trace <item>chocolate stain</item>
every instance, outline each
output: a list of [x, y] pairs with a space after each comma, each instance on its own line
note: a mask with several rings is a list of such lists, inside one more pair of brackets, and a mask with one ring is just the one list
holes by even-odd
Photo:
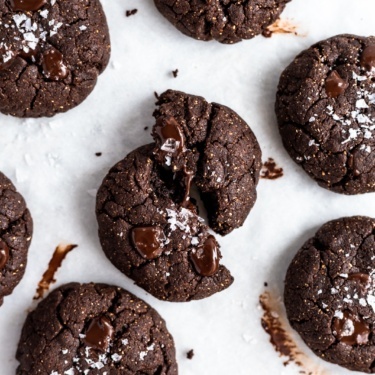
[[34, 295], [34, 300], [42, 299], [44, 295], [49, 289], [51, 284], [57, 281], [54, 278], [56, 271], [60, 268], [63, 261], [69, 252], [76, 248], [79, 245], [70, 244], [68, 245], [59, 245], [57, 246], [53, 255], [50, 261], [47, 269], [43, 275], [41, 280], [39, 281], [35, 296]]
[[263, 36], [268, 38], [272, 37], [273, 34], [293, 34], [297, 36], [305, 36], [297, 32], [298, 26], [294, 24], [289, 20], [284, 20], [279, 18], [272, 24], [267, 27], [262, 33]]
[[262, 327], [270, 335], [270, 341], [280, 356], [286, 357], [284, 364], [285, 366], [292, 362], [301, 367], [302, 363], [300, 357], [301, 355], [304, 356], [304, 354], [298, 350], [297, 346], [293, 340], [292, 340], [281, 321], [279, 312], [275, 311], [274, 302], [269, 292], [264, 292], [259, 298], [260, 304], [264, 312], [261, 321]]
[[275, 350], [280, 356], [285, 358], [283, 364], [286, 366], [293, 363], [302, 369], [298, 372], [301, 374], [312, 375], [329, 375], [329, 373], [300, 350], [291, 335], [290, 330], [285, 314], [282, 310], [280, 301], [281, 300], [268, 290], [259, 296], [259, 302], [263, 311], [263, 315], [261, 319], [261, 324], [265, 332], [269, 334], [271, 342]]
[[268, 160], [267, 161], [263, 163], [260, 178], [272, 180], [280, 178], [283, 176], [283, 169], [277, 166], [273, 158], [268, 158]]

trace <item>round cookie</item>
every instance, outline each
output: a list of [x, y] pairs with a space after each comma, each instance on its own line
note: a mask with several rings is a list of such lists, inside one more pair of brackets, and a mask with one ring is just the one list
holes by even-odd
[[13, 290], [21, 280], [25, 271], [28, 251], [31, 241], [33, 226], [31, 215], [22, 196], [18, 193], [10, 180], [0, 172], [0, 306], [3, 302], [3, 297], [11, 294]]
[[203, 98], [169, 90], [161, 95], [157, 103], [158, 107], [154, 114], [156, 121], [153, 131], [155, 143], [138, 148], [113, 167], [103, 181], [97, 196], [97, 215], [100, 241], [107, 256], [116, 267], [157, 298], [170, 301], [185, 301], [204, 298], [227, 288], [234, 281], [229, 271], [218, 263], [221, 257], [218, 243], [209, 232], [209, 228], [198, 215], [198, 208], [190, 196], [191, 183], [195, 182], [206, 206], [211, 228], [221, 234], [225, 234], [242, 225], [255, 201], [261, 161], [261, 152], [255, 137], [244, 121], [234, 112], [225, 106], [207, 103]]
[[167, 330], [165, 322], [153, 308], [130, 293], [118, 287], [101, 284], [86, 284], [70, 283], [55, 290], [29, 314], [23, 328], [16, 356], [20, 363], [16, 375], [60, 375], [64, 374], [113, 375], [178, 375], [173, 338]]
[[19, 117], [33, 117], [52, 116], [60, 112], [64, 112], [78, 105], [91, 93], [99, 76], [107, 65], [110, 54], [110, 44], [108, 28], [105, 15], [99, 0], [0, 0], [0, 21], [3, 26], [0, 29], [0, 112]]
[[242, 0], [235, 2], [231, 2], [227, 0], [197, 1], [199, 0], [154, 0], [157, 8], [162, 15], [167, 19], [179, 30], [184, 34], [199, 40], [207, 41], [213, 39], [226, 44], [231, 44], [239, 42], [243, 39], [250, 39], [257, 35], [262, 33], [268, 26], [275, 22], [290, 0]]
[[299, 54], [281, 75], [276, 100], [276, 111], [280, 132], [285, 148], [293, 159], [322, 187], [343, 194], [357, 194], [375, 191], [375, 91], [373, 81], [375, 77], [375, 37], [363, 37], [351, 35], [339, 35], [318, 43]]
[[338, 219], [327, 223], [320, 228], [313, 238], [307, 241], [294, 258], [289, 267], [286, 276], [284, 298], [288, 318], [292, 326], [316, 355], [327, 361], [338, 364], [351, 370], [371, 373], [375, 373], [374, 359], [375, 355], [375, 328], [374, 324], [375, 316], [375, 219], [358, 216]]

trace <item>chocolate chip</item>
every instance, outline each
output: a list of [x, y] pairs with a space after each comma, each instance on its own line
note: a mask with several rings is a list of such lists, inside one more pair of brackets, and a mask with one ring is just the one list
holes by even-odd
[[366, 70], [371, 71], [375, 66], [375, 44], [369, 44], [363, 51], [360, 60], [361, 66], [365, 68]]
[[107, 350], [113, 337], [114, 333], [114, 329], [109, 319], [104, 316], [100, 316], [95, 318], [91, 320], [90, 324], [85, 334], [84, 341], [86, 345], [90, 347], [98, 350], [104, 352]]
[[213, 236], [209, 236], [206, 240], [203, 246], [197, 249], [196, 253], [191, 253], [191, 259], [197, 272], [203, 276], [211, 276], [217, 272], [219, 265], [219, 258], [217, 244], [215, 239]]
[[162, 229], [158, 226], [151, 226], [147, 227], [134, 227], [131, 232], [131, 236], [132, 242], [135, 247], [139, 253], [143, 258], [151, 260], [156, 258], [160, 256], [163, 252], [162, 245], [163, 240], [165, 240], [165, 236]]
[[341, 78], [337, 71], [333, 70], [328, 76], [326, 79], [325, 84], [325, 89], [328, 97], [332, 98], [336, 98], [340, 95], [343, 94], [348, 87], [349, 85], [347, 81]]
[[1, 240], [0, 241], [0, 271], [4, 268], [7, 263], [9, 259], [9, 248], [5, 242]]
[[10, 4], [13, 10], [16, 11], [36, 11], [43, 7], [46, 3], [47, 5], [47, 0], [10, 0]]

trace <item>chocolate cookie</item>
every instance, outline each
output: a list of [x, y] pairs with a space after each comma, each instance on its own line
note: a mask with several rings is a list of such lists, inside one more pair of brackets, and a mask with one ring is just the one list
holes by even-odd
[[99, 0], [0, 0], [0, 89], [0, 112], [19, 117], [33, 117], [52, 116], [60, 112], [64, 112], [80, 104], [92, 91], [99, 75], [106, 67], [110, 54], [110, 43], [106, 18]]
[[239, 42], [243, 39], [250, 39], [257, 35], [262, 33], [270, 24], [274, 23], [290, 0], [241, 0], [236, 2], [225, 0], [202, 1], [192, 0], [155, 0], [156, 6], [162, 15], [167, 19], [179, 30], [186, 35], [196, 39], [206, 41], [214, 39], [222, 43], [231, 44]]
[[99, 375], [174, 375], [178, 373], [173, 339], [166, 328], [165, 322], [156, 311], [143, 301], [121, 288], [102, 284], [86, 284], [70, 283], [55, 290], [29, 314], [23, 328], [16, 356], [20, 364], [16, 373], [20, 375], [72, 375], [76, 374]]
[[29, 211], [23, 198], [18, 192], [10, 180], [0, 172], [0, 306], [3, 302], [3, 297], [9, 295], [21, 280], [24, 274], [27, 261], [27, 255], [29, 246], [31, 242], [33, 227], [32, 219]]
[[306, 343], [319, 357], [330, 362], [335, 363], [352, 370], [370, 373], [375, 373], [374, 359], [375, 355], [375, 328], [374, 324], [375, 316], [375, 219], [357, 216], [335, 220], [327, 223], [320, 228], [313, 238], [307, 241], [292, 261], [286, 275], [284, 299], [287, 313], [291, 325], [301, 336]]
[[190, 199], [190, 187], [193, 180], [201, 191], [203, 200], [206, 205], [211, 227], [223, 235], [242, 224], [256, 199], [256, 186], [259, 176], [261, 152], [255, 137], [243, 120], [229, 108], [216, 104], [209, 104], [202, 98], [170, 90], [159, 97], [159, 108], [155, 111], [156, 123], [152, 131], [156, 143], [140, 147], [112, 168], [98, 191], [97, 202], [97, 215], [99, 226], [99, 235], [104, 252], [116, 267], [157, 298], [172, 301], [187, 301], [207, 297], [228, 287], [234, 281], [228, 270], [218, 262], [221, 257], [218, 243], [209, 232], [209, 228], [198, 215], [198, 210], [194, 200]]
[[320, 186], [339, 193], [348, 194], [357, 194], [375, 191], [375, 91], [373, 83], [375, 76], [375, 37], [368, 38], [350, 35], [339, 35], [316, 44], [299, 54], [281, 75], [276, 102], [276, 111], [280, 131], [284, 145], [290, 155]]

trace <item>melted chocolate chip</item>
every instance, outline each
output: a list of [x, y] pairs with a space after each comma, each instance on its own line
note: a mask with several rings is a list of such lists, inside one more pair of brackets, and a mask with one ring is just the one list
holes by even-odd
[[329, 98], [336, 98], [340, 95], [343, 94], [349, 85], [348, 82], [341, 78], [337, 71], [333, 70], [328, 76], [326, 79], [325, 84], [325, 90]]
[[360, 61], [362, 67], [369, 71], [373, 69], [375, 66], [375, 44], [371, 44], [364, 49], [361, 56]]
[[48, 50], [43, 53], [43, 72], [46, 78], [54, 80], [59, 80], [63, 79], [67, 76], [68, 72], [67, 68], [63, 61], [63, 57], [62, 53], [57, 50], [53, 48]]
[[16, 11], [36, 11], [43, 7], [47, 2], [47, 0], [10, 0], [10, 4], [13, 10]]
[[369, 336], [370, 332], [369, 327], [360, 317], [352, 315], [349, 311], [343, 311], [343, 318], [334, 318], [333, 323], [333, 330], [335, 335], [339, 340], [341, 342], [348, 345], [362, 345], [367, 343]]
[[85, 335], [84, 341], [86, 345], [94, 349], [104, 352], [108, 349], [110, 342], [113, 338], [114, 333], [114, 329], [111, 323], [108, 318], [102, 316], [93, 319], [90, 323]]
[[1, 240], [0, 241], [0, 270], [2, 270], [5, 266], [9, 259], [9, 248], [5, 242]]
[[219, 266], [219, 262], [218, 247], [215, 239], [213, 236], [209, 236], [204, 243], [203, 247], [198, 248], [196, 253], [191, 254], [191, 259], [197, 272], [203, 276], [211, 276], [217, 272]]
[[157, 258], [161, 255], [163, 250], [161, 246], [161, 241], [165, 240], [165, 236], [163, 230], [158, 226], [150, 226], [146, 227], [136, 227], [132, 229], [131, 234], [132, 243], [142, 257], [149, 260]]
[[192, 181], [194, 177], [194, 173], [190, 171], [187, 170], [185, 166], [183, 173], [184, 178], [183, 179], [184, 184], [185, 188], [185, 191], [182, 203], [182, 206], [186, 208], [189, 206], [190, 200], [190, 192]]
[[170, 118], [164, 119], [165, 118], [158, 119], [154, 128], [154, 131], [157, 137], [157, 141], [159, 149], [167, 154], [172, 155], [176, 155], [180, 154], [185, 151], [184, 138], [183, 131], [177, 121], [172, 117], [168, 117]]

